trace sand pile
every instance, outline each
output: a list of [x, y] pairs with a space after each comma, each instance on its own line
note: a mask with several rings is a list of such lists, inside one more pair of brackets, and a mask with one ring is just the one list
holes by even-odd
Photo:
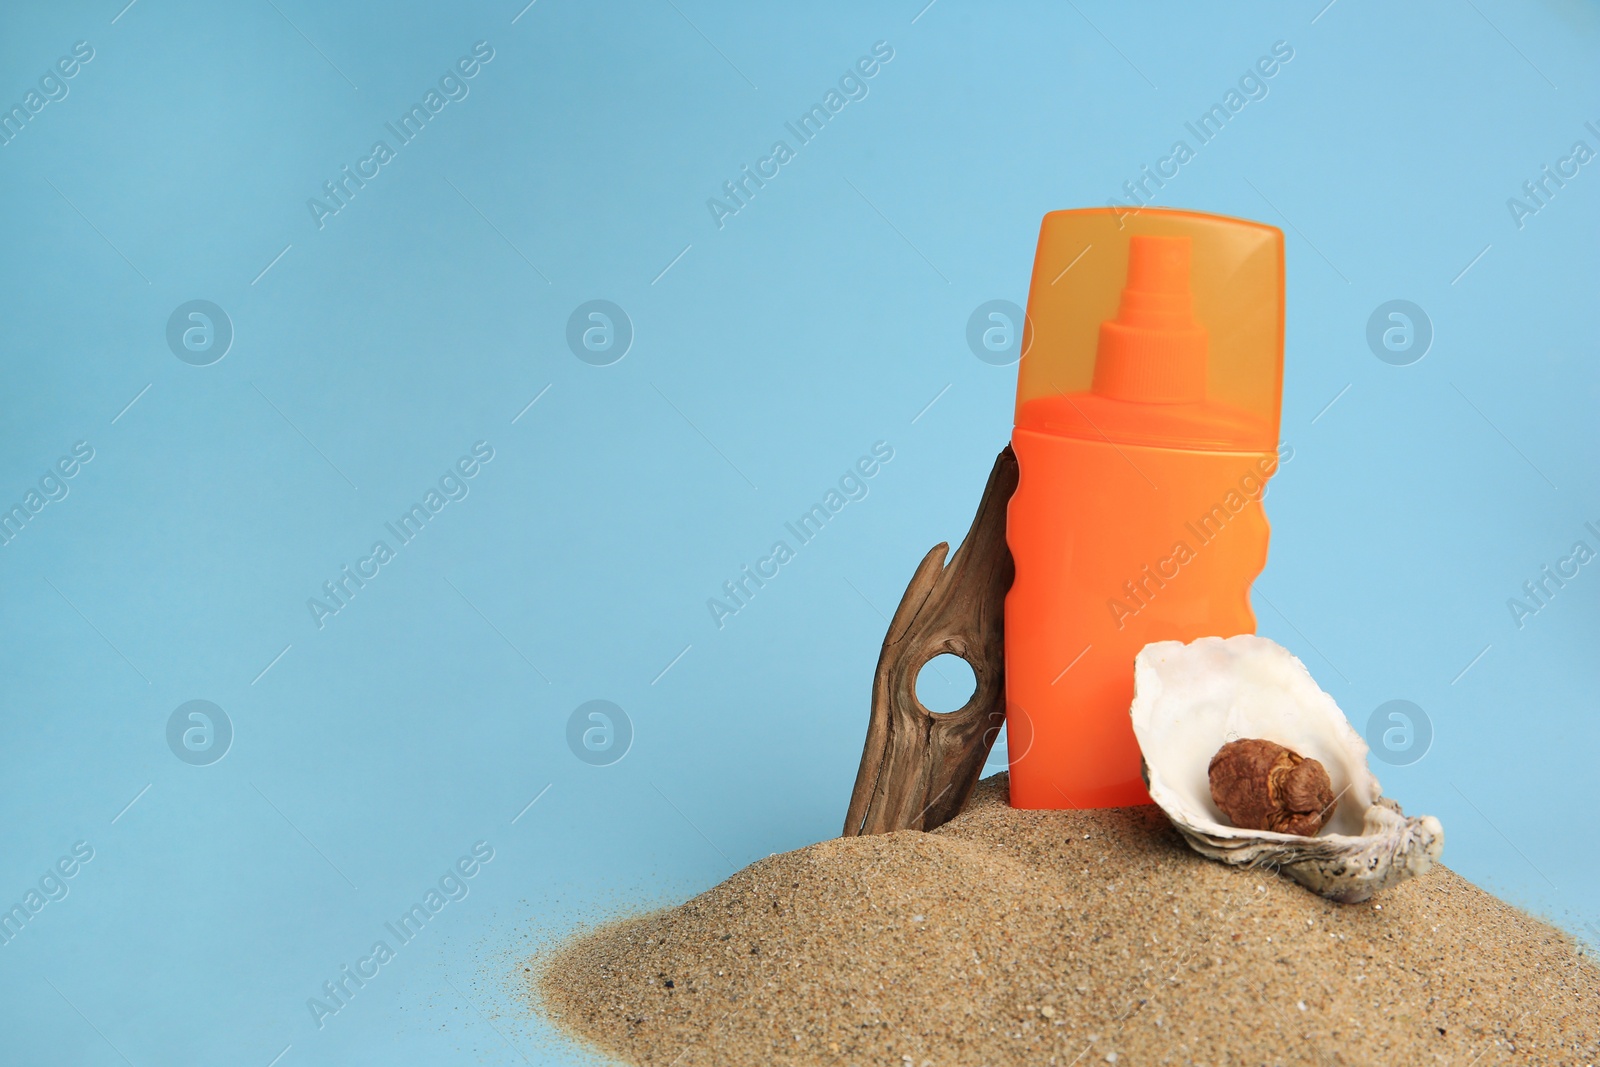
[[537, 989], [542, 1007], [564, 1027], [623, 1060], [664, 1067], [721, 1064], [1165, 1064], [1600, 1064], [1600, 971], [1562, 934], [1441, 868], [1359, 905], [1335, 905], [1272, 873], [1231, 869], [1191, 853], [1155, 807], [1078, 812], [1025, 812], [1007, 806], [1004, 775], [981, 783], [964, 815], [937, 831], [834, 840], [762, 860], [679, 907], [610, 926], [543, 959]]

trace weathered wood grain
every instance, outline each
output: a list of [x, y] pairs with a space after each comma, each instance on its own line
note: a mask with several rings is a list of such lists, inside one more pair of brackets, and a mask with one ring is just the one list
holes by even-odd
[[[1017, 463], [1009, 445], [997, 456], [969, 532], [946, 567], [947, 542], [933, 547], [919, 564], [887, 630], [875, 673], [869, 725], [861, 763], [847, 812], [843, 837], [908, 829], [930, 830], [954, 818], [966, 803], [1004, 719], [1003, 607], [1015, 571], [1005, 537], [1007, 505], [1018, 481]], [[961, 656], [977, 676], [974, 694], [961, 709], [947, 714], [930, 713], [915, 697], [917, 674], [928, 661], [943, 652]]]

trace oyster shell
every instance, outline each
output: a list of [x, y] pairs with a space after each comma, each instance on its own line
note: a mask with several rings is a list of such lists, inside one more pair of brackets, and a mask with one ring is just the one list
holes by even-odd
[[[1276, 642], [1254, 635], [1150, 643], [1136, 656], [1132, 726], [1143, 754], [1145, 780], [1151, 796], [1197, 853], [1231, 864], [1273, 867], [1326, 898], [1345, 903], [1363, 902], [1375, 892], [1426, 872], [1441, 855], [1444, 838], [1441, 823], [1433, 816], [1406, 817], [1396, 802], [1382, 796], [1379, 783], [1366, 764], [1368, 746], [1330, 696], [1319, 688], [1301, 662]], [[1274, 741], [1325, 765], [1335, 794], [1335, 807], [1319, 834], [1311, 837], [1244, 829], [1228, 824], [1211, 799], [1207, 770], [1210, 759], [1225, 742], [1246, 736]]]

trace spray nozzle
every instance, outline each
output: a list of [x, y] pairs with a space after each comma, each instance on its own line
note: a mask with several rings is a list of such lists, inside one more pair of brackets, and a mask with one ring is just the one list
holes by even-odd
[[1191, 239], [1185, 236], [1136, 235], [1130, 238], [1127, 278], [1116, 318], [1101, 323], [1092, 387], [1096, 393], [1118, 400], [1166, 404], [1199, 402], [1205, 398], [1207, 333], [1194, 317], [1190, 278]]

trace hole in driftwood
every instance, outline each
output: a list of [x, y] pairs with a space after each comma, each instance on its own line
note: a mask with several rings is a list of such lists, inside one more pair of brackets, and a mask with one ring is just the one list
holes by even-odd
[[936, 714], [948, 714], [960, 710], [972, 697], [976, 689], [976, 676], [970, 665], [960, 657], [947, 652], [934, 657], [925, 664], [918, 675], [916, 685], [916, 698], [927, 710]]

